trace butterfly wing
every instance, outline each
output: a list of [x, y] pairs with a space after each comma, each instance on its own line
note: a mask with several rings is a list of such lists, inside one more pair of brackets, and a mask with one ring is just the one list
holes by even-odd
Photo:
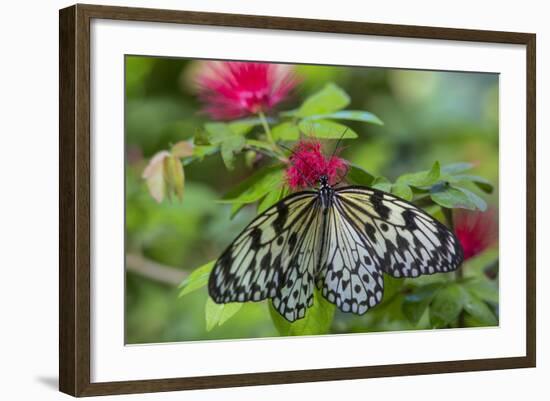
[[306, 308], [313, 302], [314, 270], [319, 258], [317, 250], [320, 239], [318, 227], [320, 208], [316, 191], [304, 191], [288, 196], [255, 218], [227, 248], [216, 262], [209, 279], [208, 288], [210, 296], [217, 303], [257, 301], [273, 297], [273, 305], [288, 320], [293, 321], [305, 315]]
[[414, 205], [391, 194], [365, 187], [355, 186], [338, 188], [335, 192], [335, 206], [342, 215], [360, 232], [367, 247], [376, 260], [382, 270], [394, 277], [416, 277], [422, 274], [428, 274], [455, 271], [463, 260], [463, 252], [459, 242], [453, 233], [436, 219]]
[[322, 257], [317, 276], [317, 286], [328, 301], [336, 304], [341, 311], [362, 314], [382, 300], [383, 292], [383, 272], [395, 277], [416, 277], [422, 274], [453, 271], [459, 266], [463, 259], [462, 249], [454, 234], [438, 221], [416, 206], [390, 194], [366, 187], [352, 186], [335, 189], [333, 202], [328, 212], [326, 235], [322, 244]]
[[342, 212], [336, 197], [327, 212], [326, 227], [322, 249], [322, 258], [318, 271], [316, 282], [324, 297], [330, 302], [336, 304], [339, 309], [345, 312], [352, 312], [358, 314], [364, 314], [367, 310], [380, 302], [383, 294], [383, 275], [377, 264], [373, 251], [363, 237], [361, 232], [348, 215]]

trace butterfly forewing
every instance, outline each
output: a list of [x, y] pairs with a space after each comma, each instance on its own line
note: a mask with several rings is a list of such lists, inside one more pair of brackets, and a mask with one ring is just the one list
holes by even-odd
[[335, 192], [341, 206], [341, 213], [353, 222], [364, 239], [367, 246], [374, 255], [380, 268], [385, 272], [395, 277], [416, 277], [422, 274], [429, 274], [453, 271], [459, 266], [463, 259], [462, 249], [457, 239], [452, 232], [436, 219], [417, 207], [393, 195], [373, 189], [362, 187], [343, 187]]
[[267, 210], [250, 223], [224, 252], [216, 262], [209, 279], [208, 287], [211, 298], [217, 303], [256, 301], [275, 297], [286, 279], [293, 274], [289, 272], [294, 256], [302, 245], [304, 237], [307, 233], [308, 224], [315, 215], [316, 191], [303, 191], [289, 196]]

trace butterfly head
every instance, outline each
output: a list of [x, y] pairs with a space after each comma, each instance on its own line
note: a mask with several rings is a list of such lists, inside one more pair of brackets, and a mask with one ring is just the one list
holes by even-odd
[[319, 184], [321, 188], [327, 187], [330, 186], [329, 182], [329, 178], [327, 174], [321, 174], [319, 178]]

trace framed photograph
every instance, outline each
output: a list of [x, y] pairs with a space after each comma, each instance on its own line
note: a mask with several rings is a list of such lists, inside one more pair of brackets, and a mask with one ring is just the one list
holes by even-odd
[[351, 22], [81, 5], [60, 10], [60, 390], [74, 396], [85, 396], [533, 367], [536, 359], [535, 270], [535, 34]]

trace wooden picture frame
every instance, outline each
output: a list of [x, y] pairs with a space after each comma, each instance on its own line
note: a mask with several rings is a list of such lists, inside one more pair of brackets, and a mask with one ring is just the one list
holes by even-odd
[[[59, 338], [59, 387], [62, 392], [75, 396], [86, 396], [273, 384], [322, 381], [502, 369], [534, 367], [536, 359], [536, 339], [535, 204], [535, 55], [536, 39], [535, 34], [352, 22], [244, 15], [86, 5], [76, 5], [61, 10], [59, 19], [60, 33], [60, 175], [59, 210], [60, 222], [60, 281], [59, 304], [60, 315]], [[91, 382], [90, 285], [90, 214], [91, 210], [90, 179], [90, 21], [96, 19], [101, 19], [229, 27], [252, 28], [414, 38], [526, 45], [527, 105], [526, 133], [527, 156], [526, 277], [526, 355], [522, 357], [511, 357], [389, 365], [225, 375], [111, 382]]]

